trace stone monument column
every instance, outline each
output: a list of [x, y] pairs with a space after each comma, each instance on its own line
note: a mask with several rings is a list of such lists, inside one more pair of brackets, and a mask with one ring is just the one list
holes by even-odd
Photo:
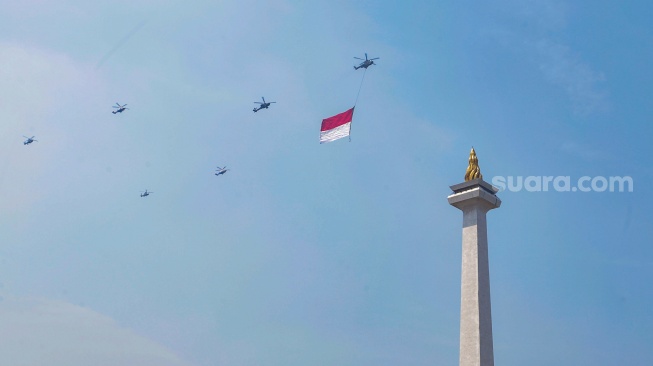
[[449, 204], [463, 211], [462, 248], [461, 305], [460, 332], [460, 366], [494, 366], [489, 273], [487, 231], [486, 214], [489, 210], [500, 207], [501, 201], [495, 194], [498, 190], [483, 180], [474, 148], [470, 153], [469, 164], [465, 177], [465, 182], [450, 187], [454, 193], [447, 197]]

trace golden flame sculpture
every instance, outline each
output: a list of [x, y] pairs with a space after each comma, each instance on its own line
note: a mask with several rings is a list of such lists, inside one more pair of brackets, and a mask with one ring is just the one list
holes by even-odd
[[481, 179], [483, 178], [478, 163], [478, 159], [475, 151], [472, 146], [470, 153], [469, 160], [469, 164], [466, 171], [465, 177], [465, 181], [468, 181], [480, 178]]

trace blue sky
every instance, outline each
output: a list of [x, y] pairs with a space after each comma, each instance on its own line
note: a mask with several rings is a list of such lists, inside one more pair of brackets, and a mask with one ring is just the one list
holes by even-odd
[[[488, 215], [495, 362], [504, 365], [653, 365], [653, 259], [650, 199], [646, 185], [653, 177], [650, 157], [653, 33], [650, 23], [653, 6], [646, 2], [503, 0], [490, 3], [409, 1], [223, 1], [60, 2], [0, 0], [0, 360], [0, 364], [99, 365], [425, 365], [458, 363], [461, 213], [446, 203], [450, 185], [462, 182], [471, 145], [475, 147], [485, 179], [513, 176], [632, 177], [634, 192], [501, 192], [502, 206]], [[354, 116], [351, 141], [318, 144], [320, 120], [352, 107], [363, 73], [351, 68], [364, 52], [381, 60], [367, 71]], [[252, 109], [261, 96], [278, 103], [254, 115]], [[132, 109], [117, 115], [109, 113], [117, 101]], [[225, 176], [212, 176], [217, 165], [231, 168]], [[22, 135], [35, 136], [38, 142], [24, 147]], [[155, 194], [143, 199], [138, 193], [146, 188]]]

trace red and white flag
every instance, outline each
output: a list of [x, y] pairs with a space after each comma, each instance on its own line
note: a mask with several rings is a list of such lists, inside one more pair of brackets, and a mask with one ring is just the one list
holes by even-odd
[[354, 107], [346, 111], [331, 117], [323, 119], [321, 127], [320, 138], [320, 143], [330, 142], [350, 135], [351, 122], [353, 117]]

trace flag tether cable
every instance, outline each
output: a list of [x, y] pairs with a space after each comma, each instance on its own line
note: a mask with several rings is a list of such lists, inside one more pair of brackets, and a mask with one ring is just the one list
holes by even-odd
[[365, 77], [367, 69], [367, 67], [364, 71], [359, 88], [354, 105], [354, 107], [355, 107], [359, 98], [359, 97], [362, 87]]
[[[358, 92], [357, 93], [354, 105], [354, 109], [356, 107], [360, 94], [367, 70], [367, 68], [365, 68], [361, 81]], [[348, 137], [350, 143], [351, 141], [351, 123], [350, 126], [349, 136]], [[353, 115], [352, 117], [352, 123], [353, 121]]]

